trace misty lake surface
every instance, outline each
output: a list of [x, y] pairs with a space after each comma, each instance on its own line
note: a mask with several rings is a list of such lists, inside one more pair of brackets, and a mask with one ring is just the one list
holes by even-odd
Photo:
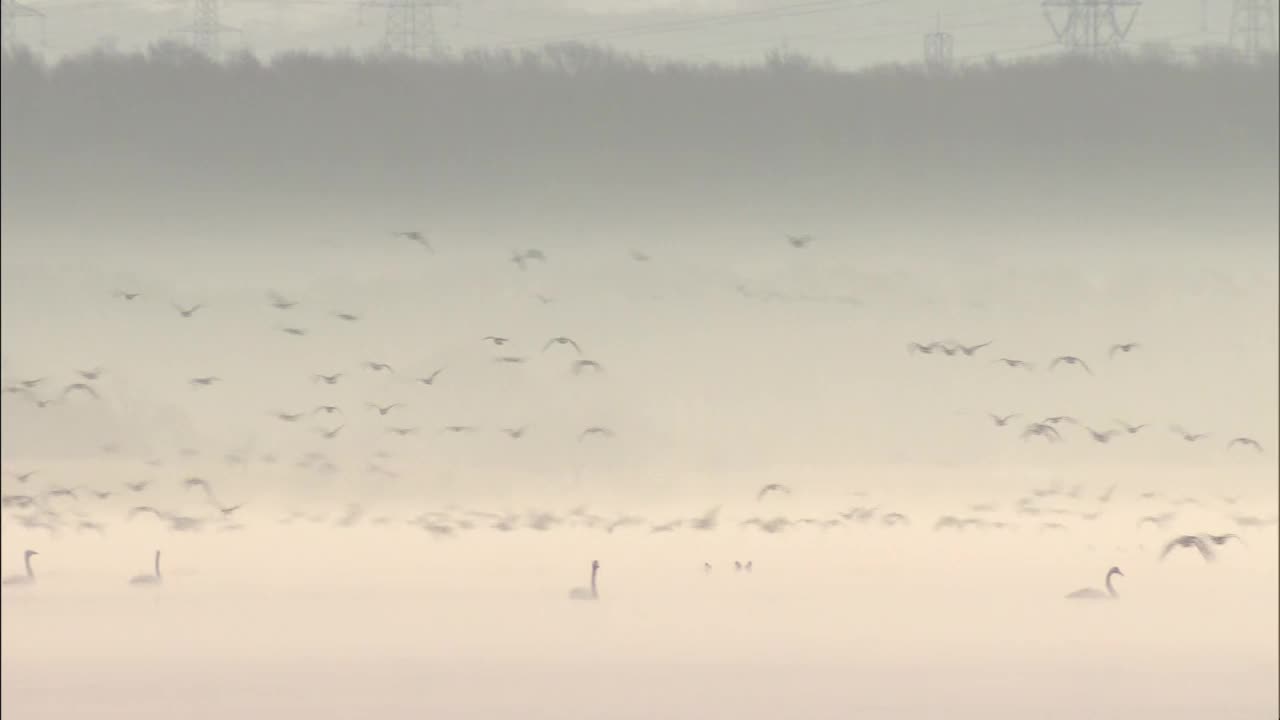
[[[964, 535], [874, 526], [757, 538], [734, 529], [689, 538], [574, 531], [431, 540], [418, 531], [314, 528], [186, 538], [165, 542], [169, 566], [164, 588], [132, 589], [123, 580], [147, 565], [142, 536], [127, 538], [142, 566], [105, 556], [85, 539], [42, 543], [40, 584], [3, 595], [3, 709], [7, 717], [375, 717], [574, 718], [719, 717], [1264, 718], [1277, 712], [1277, 582], [1274, 528], [1258, 531], [1209, 566], [1193, 553], [1156, 562], [1155, 548], [1075, 552], [1075, 542], [1034, 532], [966, 531]], [[1117, 601], [1067, 601], [1065, 592], [1100, 583], [1112, 561], [1124, 567]], [[567, 589], [586, 584], [589, 558], [602, 559], [599, 602], [572, 602]], [[92, 572], [65, 565], [71, 553], [102, 558]], [[752, 573], [733, 571], [732, 559], [753, 560]]]

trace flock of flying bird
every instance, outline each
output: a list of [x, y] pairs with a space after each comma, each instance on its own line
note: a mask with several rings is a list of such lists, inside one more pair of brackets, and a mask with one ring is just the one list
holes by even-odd
[[[561, 525], [613, 532], [626, 527], [647, 528], [651, 534], [681, 530], [709, 531], [718, 528], [719, 507], [696, 517], [653, 521], [634, 515], [599, 516], [582, 506], [561, 514], [542, 511], [496, 513], [456, 508], [398, 520], [387, 515], [367, 516], [363, 507], [352, 503], [338, 518], [296, 511], [280, 519], [282, 525], [305, 520], [349, 528], [365, 520], [372, 525], [387, 525], [398, 521], [443, 538], [481, 527], [508, 533], [522, 528], [542, 532]], [[86, 493], [101, 502], [121, 494], [140, 495], [152, 484], [146, 481], [125, 483], [122, 491], [51, 486], [41, 493], [5, 493], [0, 503], [22, 527], [56, 533], [71, 526], [78, 532], [105, 532], [106, 527], [75, 508], [73, 522], [52, 503], [61, 497], [78, 504]], [[233, 518], [244, 504], [221, 503], [209, 481], [193, 475], [181, 481], [181, 488], [200, 491], [212, 512], [195, 516], [132, 502], [124, 517], [151, 515], [173, 532], [196, 532], [207, 529], [233, 531], [245, 528]], [[912, 524], [908, 515], [876, 506], [855, 506], [829, 517], [756, 516], [742, 520], [738, 526], [772, 534], [807, 525], [824, 530], [874, 522], [883, 527]], [[75, 377], [52, 395], [40, 396], [46, 377], [25, 378], [3, 384], [3, 394], [24, 398], [40, 409], [68, 401], [76, 394], [97, 402], [106, 369], [75, 370]], [[1096, 429], [1068, 416], [1053, 416], [1029, 423], [1020, 432], [1023, 439], [1040, 437], [1054, 443], [1063, 439], [1058, 427], [1081, 426], [1095, 442], [1104, 444], [1121, 435], [1135, 435], [1148, 426], [1117, 421], [1118, 428]], [[1012, 508], [1018, 516], [1071, 515], [1093, 521], [1100, 512], [1042, 506], [1051, 498], [1079, 500], [1080, 486], [1068, 492], [1056, 487], [1018, 500]], [[1178, 548], [1195, 548], [1206, 561], [1214, 561], [1215, 549], [1238, 537], [1234, 534], [1181, 535], [1167, 542], [1159, 556], [1161, 560]], [[569, 368], [574, 375], [604, 373], [601, 362], [583, 356], [583, 347], [572, 337], [555, 335], [542, 344], [542, 353], [565, 347], [575, 354]], [[973, 357], [994, 341], [970, 345], [952, 341], [910, 342], [907, 347], [910, 354]], [[946, 515], [934, 522], [932, 530], [975, 528], [1015, 531], [1017, 524], [1011, 521]], [[281, 423], [296, 423], [309, 416], [345, 414], [340, 406], [322, 402], [307, 412], [272, 412]], [[1105, 577], [1105, 591], [1089, 587], [1066, 596], [1074, 599], [1118, 597], [1111, 578], [1124, 573], [1112, 566]], [[1049, 371], [1072, 366], [1093, 376], [1095, 370], [1078, 355], [1058, 355], [1046, 363]], [[35, 584], [32, 560], [37, 551], [24, 552], [24, 573], [3, 579], [5, 587]], [[599, 561], [592, 561], [590, 586], [571, 590], [571, 599], [597, 600]], [[296, 466], [330, 472], [336, 468], [323, 452], [310, 452]], [[128, 581], [135, 586], [161, 586], [160, 550], [155, 552], [153, 573], [135, 576]], [[548, 262], [542, 250], [515, 251], [510, 260], [523, 271], [530, 262]], [[348, 371], [311, 373], [311, 381], [318, 385], [333, 386], [345, 381]], [[1241, 527], [1259, 528], [1275, 524], [1277, 519], [1236, 514], [1232, 519]], [[300, 304], [276, 292], [267, 293], [268, 305], [285, 314]], [[403, 403], [366, 403], [366, 409], [380, 418], [392, 418]], [[756, 492], [755, 502], [765, 502], [771, 495], [790, 495], [790, 487], [772, 482]], [[580, 430], [577, 440], [614, 437], [611, 428], [596, 424]], [[1015, 370], [1033, 371], [1036, 364], [1022, 359], [1002, 357], [990, 361]], [[192, 321], [205, 305], [171, 303], [172, 309], [183, 319]], [[367, 359], [361, 368], [371, 374], [397, 374], [390, 363]], [[1173, 511], [1143, 517], [1137, 522], [1162, 528], [1177, 515]], [[413, 383], [433, 387], [447, 370], [440, 368], [412, 378]], [[1261, 453], [1264, 447], [1255, 439], [1241, 436], [1227, 441], [1226, 448], [1247, 447]], [[434, 248], [422, 232], [409, 231], [394, 233], [434, 253]], [[191, 388], [209, 388], [223, 382], [217, 374], [190, 377]], [[1139, 350], [1139, 342], [1112, 344], [1107, 355], [1112, 359]], [[1210, 437], [1173, 424], [1170, 429], [1189, 444]], [[503, 353], [511, 338], [489, 334], [478, 339]], [[813, 246], [813, 236], [785, 236], [789, 246], [799, 251]], [[493, 362], [517, 366], [528, 361], [527, 355], [497, 354]], [[418, 426], [389, 425], [385, 432], [401, 437], [420, 432]], [[311, 331], [296, 324], [278, 327], [283, 334], [305, 338]], [[1021, 414], [989, 414], [996, 427], [1006, 427]], [[115, 297], [130, 304], [145, 298], [139, 291], [116, 291]], [[317, 430], [323, 439], [332, 440], [342, 432], [346, 423]], [[528, 426], [499, 428], [510, 440], [521, 440]], [[332, 310], [332, 317], [347, 323], [360, 322], [360, 315]], [[24, 485], [37, 474], [35, 470], [8, 473], [17, 482]], [[440, 432], [469, 433], [478, 429], [469, 425], [447, 425]], [[1059, 521], [1040, 521], [1040, 531], [1068, 529]], [[996, 511], [994, 503], [971, 506], [970, 511], [979, 515]], [[228, 463], [246, 465], [249, 459], [234, 453], [225, 458]], [[752, 572], [753, 563], [734, 561], [736, 572]], [[652, 260], [641, 251], [630, 252], [636, 263]], [[370, 461], [370, 473], [394, 474]], [[180, 454], [188, 459], [200, 455], [198, 450], [184, 449]], [[1107, 503], [1116, 487], [1112, 487], [1096, 502]], [[279, 461], [272, 454], [258, 459], [268, 465]], [[1148, 491], [1138, 499], [1155, 500], [1160, 494]], [[705, 562], [703, 570], [710, 574], [713, 566]], [[376, 458], [390, 457], [380, 450]]]

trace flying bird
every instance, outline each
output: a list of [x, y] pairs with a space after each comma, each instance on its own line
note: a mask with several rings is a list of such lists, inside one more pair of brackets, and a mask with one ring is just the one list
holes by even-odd
[[957, 344], [954, 349], [958, 350], [966, 356], [972, 356], [979, 350], [990, 345], [994, 341], [988, 341], [977, 345], [967, 346], [961, 344]]
[[285, 327], [281, 328], [281, 332], [292, 336], [296, 336], [300, 337], [305, 336], [309, 333], [305, 328], [291, 327]]
[[1049, 365], [1049, 369], [1051, 370], [1060, 363], [1070, 365], [1078, 365], [1087, 372], [1092, 375], [1092, 371], [1086, 362], [1075, 356], [1065, 355], [1054, 358]]
[[1119, 432], [1115, 430], [1109, 430], [1100, 432], [1086, 426], [1086, 430], [1090, 433], [1091, 437], [1097, 442], [1104, 444], [1108, 443], [1112, 437]]
[[1033, 365], [1029, 362], [1017, 359], [1005, 358], [998, 358], [1000, 359], [993, 360], [992, 363], [1002, 363], [1006, 366], [1012, 368], [1022, 368], [1028, 370], [1033, 370]]
[[191, 318], [196, 312], [202, 308], [202, 305], [198, 304], [188, 307], [184, 307], [174, 302], [173, 307], [183, 318]]
[[1009, 421], [1020, 416], [1020, 414], [1016, 413], [1004, 416], [1000, 416], [993, 413], [988, 413], [996, 426], [1003, 427], [1007, 425]]
[[1025, 440], [1035, 436], [1040, 436], [1051, 442], [1056, 442], [1062, 439], [1056, 428], [1051, 425], [1040, 423], [1032, 423], [1025, 428], [1020, 437]]
[[268, 298], [271, 305], [275, 308], [281, 310], [288, 310], [296, 306], [299, 303], [285, 298], [279, 294], [273, 291], [268, 293]]
[[799, 249], [803, 249], [813, 243], [815, 239], [812, 235], [794, 235], [786, 234], [785, 236], [788, 243], [794, 248]]
[[385, 363], [374, 361], [367, 361], [363, 364], [366, 368], [374, 372], [385, 372], [392, 373], [394, 371], [390, 365]]
[[571, 345], [580, 355], [581, 349], [580, 347], [575, 341], [568, 337], [562, 336], [550, 338], [544, 346], [543, 350], [544, 352], [554, 344], [565, 345]]
[[1164, 560], [1170, 552], [1179, 547], [1191, 547], [1196, 549], [1201, 555], [1206, 562], [1213, 562], [1215, 558], [1213, 551], [1208, 545], [1203, 538], [1193, 535], [1185, 535], [1173, 539], [1166, 544], [1160, 556], [1160, 560]]
[[426, 385], [433, 385], [436, 379], [443, 371], [443, 369], [438, 369], [427, 376], [417, 378], [417, 382]]
[[350, 313], [334, 311], [333, 314], [336, 318], [349, 322], [355, 322], [359, 320], [359, 316]]
[[1109, 356], [1114, 357], [1117, 352], [1124, 353], [1128, 353], [1140, 347], [1140, 343], [1135, 342], [1128, 343], [1116, 344], [1112, 345], [1109, 351]]
[[121, 298], [127, 301], [132, 301], [141, 296], [141, 293], [137, 292], [117, 291], [114, 294], [115, 297]]
[[336, 373], [331, 375], [319, 374], [314, 375], [313, 377], [315, 381], [331, 385], [336, 384], [344, 373]]
[[194, 386], [201, 386], [205, 387], [210, 386], [217, 382], [221, 382], [221, 378], [214, 376], [207, 376], [203, 377], [190, 378], [189, 383]]
[[1174, 425], [1169, 428], [1173, 433], [1180, 435], [1186, 442], [1195, 442], [1205, 438], [1209, 437], [1209, 433], [1191, 433], [1178, 425]]
[[1251, 438], [1245, 437], [1237, 437], [1228, 442], [1227, 449], [1229, 449], [1238, 444], [1247, 447], [1252, 447], [1259, 453], [1263, 452], [1263, 449], [1259, 442]]
[[1115, 420], [1121, 426], [1123, 430], [1129, 434], [1135, 434], [1148, 425], [1145, 424], [1131, 425], [1122, 420]]
[[605, 438], [610, 438], [614, 437], [613, 431], [608, 428], [601, 426], [592, 426], [583, 430], [579, 436], [579, 442], [592, 435], [598, 435]]
[[95, 389], [86, 383], [77, 382], [70, 384], [64, 388], [61, 396], [65, 398], [70, 393], [74, 391], [79, 391], [89, 394], [94, 400], [99, 399], [99, 396]]
[[429, 252], [435, 252], [429, 241], [421, 231], [411, 230], [409, 231], [398, 231], [393, 233], [394, 236], [400, 237], [416, 243]]
[[572, 366], [572, 371], [574, 375], [578, 375], [588, 370], [597, 373], [603, 372], [603, 367], [599, 362], [588, 359], [578, 359]]
[[524, 436], [527, 430], [527, 425], [515, 428], [503, 428], [500, 430], [510, 438], [518, 440]]
[[369, 408], [377, 410], [381, 416], [385, 416], [392, 410], [403, 405], [400, 403], [395, 403], [385, 406], [380, 406], [374, 403], [367, 403]]
[[759, 490], [757, 494], [757, 501], [762, 500], [768, 493], [775, 492], [783, 494], [791, 494], [791, 489], [786, 486], [776, 483], [772, 483], [766, 485]]
[[485, 342], [490, 342], [496, 346], [501, 346], [509, 342], [509, 338], [489, 335], [491, 336], [486, 336], [481, 340]]

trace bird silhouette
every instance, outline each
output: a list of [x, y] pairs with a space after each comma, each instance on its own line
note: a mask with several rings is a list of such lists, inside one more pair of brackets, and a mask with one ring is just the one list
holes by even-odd
[[1035, 436], [1043, 437], [1050, 442], [1056, 442], [1061, 440], [1061, 435], [1052, 425], [1041, 423], [1033, 423], [1025, 427], [1020, 437], [1025, 440]]
[[341, 378], [343, 374], [339, 372], [331, 375], [317, 374], [313, 376], [314, 380], [318, 382], [322, 382], [326, 384], [332, 385], [336, 384]]
[[376, 372], [386, 372], [390, 373], [394, 372], [393, 368], [388, 364], [375, 361], [365, 361], [364, 366], [371, 371]]
[[1135, 434], [1147, 426], [1146, 424], [1132, 425], [1122, 420], [1115, 420], [1127, 434]]
[[1193, 535], [1184, 535], [1175, 538], [1168, 542], [1160, 555], [1160, 560], [1164, 560], [1170, 552], [1179, 547], [1191, 547], [1196, 549], [1201, 555], [1206, 562], [1213, 562], [1215, 558], [1214, 553], [1203, 538]]
[[435, 252], [427, 237], [422, 232], [415, 230], [408, 231], [399, 231], [393, 232], [394, 236], [403, 238], [411, 241], [422, 247], [429, 252]]
[[174, 302], [173, 307], [183, 318], [190, 318], [198, 311], [202, 308], [202, 305], [198, 304], [187, 307], [184, 307]]
[[800, 249], [804, 249], [813, 243], [816, 239], [811, 235], [794, 235], [786, 234], [785, 236], [787, 241], [793, 248]]
[[1130, 343], [1115, 344], [1110, 347], [1109, 354], [1110, 357], [1114, 357], [1117, 352], [1124, 353], [1128, 353], [1140, 347], [1139, 343], [1132, 342]]
[[1016, 413], [1004, 416], [1001, 416], [993, 413], [989, 413], [990, 418], [991, 418], [996, 426], [1003, 427], [1007, 425], [1009, 421], [1020, 416], [1020, 414]]
[[763, 500], [764, 497], [770, 493], [791, 494], [791, 489], [781, 484], [776, 483], [772, 483], [764, 486], [759, 490], [756, 497], [757, 501]]
[[1112, 577], [1115, 575], [1124, 576], [1123, 572], [1117, 567], [1113, 566], [1108, 570], [1105, 581], [1106, 592], [1093, 588], [1084, 588], [1068, 594], [1065, 598], [1072, 599], [1115, 599], [1119, 597], [1112, 583]]
[[570, 599], [590, 601], [598, 600], [597, 577], [600, 566], [598, 561], [593, 560], [591, 567], [591, 580], [589, 588], [578, 587], [571, 589], [569, 595]]
[[958, 343], [955, 347], [956, 350], [960, 351], [963, 355], [971, 357], [979, 350], [992, 344], [993, 341], [988, 341], [977, 345], [967, 346]]
[[394, 403], [385, 406], [381, 406], [371, 402], [366, 405], [372, 409], [376, 410], [380, 416], [385, 416], [392, 410], [398, 407], [402, 407], [402, 403]]
[[1252, 447], [1259, 453], [1263, 452], [1263, 449], [1259, 442], [1251, 438], [1245, 437], [1238, 437], [1231, 440], [1227, 443], [1227, 449], [1230, 449], [1238, 444], [1245, 447]]
[[296, 306], [299, 303], [288, 299], [273, 291], [268, 293], [268, 300], [272, 307], [281, 310], [288, 310]]
[[600, 426], [592, 426], [583, 430], [579, 435], [579, 442], [580, 442], [589, 436], [599, 436], [605, 438], [611, 438], [615, 436], [612, 430], [606, 427]]
[[424, 377], [420, 377], [416, 379], [420, 384], [427, 385], [433, 385], [437, 377], [443, 372], [443, 368], [436, 370], [429, 375]]
[[1209, 433], [1191, 433], [1178, 425], [1174, 425], [1169, 428], [1174, 433], [1179, 435], [1187, 442], [1196, 442], [1202, 439], [1209, 437]]
[[4, 578], [0, 583], [0, 585], [7, 586], [21, 586], [34, 584], [35, 578], [30, 559], [40, 553], [29, 549], [24, 551], [24, 565], [25, 573], [21, 575], [12, 575]]
[[575, 341], [568, 337], [562, 336], [554, 337], [547, 341], [543, 348], [544, 352], [553, 345], [571, 345], [580, 355], [581, 349], [580, 347]]
[[69, 393], [77, 391], [86, 393], [95, 400], [100, 398], [97, 391], [89, 385], [81, 382], [78, 382], [67, 385], [62, 392], [62, 397], [66, 397]]
[[1100, 432], [1086, 426], [1086, 430], [1090, 433], [1091, 437], [1097, 442], [1104, 444], [1108, 443], [1112, 437], [1119, 433], [1115, 430], [1109, 430]]
[[1076, 356], [1065, 355], [1054, 358], [1049, 365], [1049, 370], [1051, 370], [1059, 364], [1078, 365], [1088, 373], [1092, 375], [1092, 371], [1088, 364]]
[[1032, 371], [1033, 367], [1032, 363], [1018, 359], [1006, 358], [998, 358], [1000, 359], [993, 360], [992, 363], [1001, 363], [1010, 368], [1020, 368]]

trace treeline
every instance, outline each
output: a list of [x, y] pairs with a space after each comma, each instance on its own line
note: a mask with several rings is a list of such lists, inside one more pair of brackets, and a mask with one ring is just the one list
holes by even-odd
[[1179, 63], [1155, 51], [1098, 62], [1063, 58], [972, 66], [942, 75], [917, 67], [889, 66], [848, 73], [800, 56], [775, 54], [761, 64], [742, 67], [647, 61], [596, 47], [570, 44], [523, 52], [475, 52], [441, 63], [348, 55], [285, 54], [267, 62], [245, 55], [214, 63], [178, 45], [160, 45], [138, 54], [90, 53], [48, 64], [28, 55], [8, 55], [2, 65], [4, 182], [71, 184], [108, 177], [127, 182], [219, 181], [251, 178], [275, 184], [429, 182], [525, 183], [542, 178], [624, 177], [627, 182], [662, 181], [672, 175], [726, 179], [744, 175], [815, 173], [835, 177], [872, 168], [1033, 166], [1086, 168], [1266, 168], [1277, 164], [1277, 64], [1274, 58], [1248, 64], [1224, 57]]

